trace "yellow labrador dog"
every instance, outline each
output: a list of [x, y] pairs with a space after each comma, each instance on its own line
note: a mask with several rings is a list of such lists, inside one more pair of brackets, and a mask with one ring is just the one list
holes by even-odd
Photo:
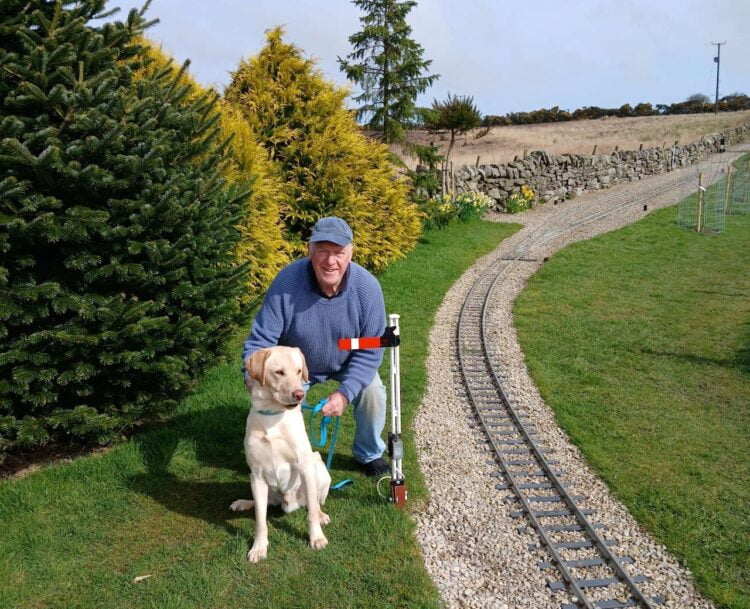
[[330, 518], [321, 509], [328, 495], [331, 478], [318, 451], [313, 453], [306, 431], [300, 404], [305, 395], [301, 383], [308, 380], [308, 373], [303, 353], [297, 348], [278, 346], [257, 351], [247, 361], [246, 368], [252, 380], [251, 391], [252, 405], [247, 420], [244, 444], [246, 458], [251, 471], [251, 486], [254, 500], [237, 500], [231, 504], [230, 509], [236, 511], [248, 510], [255, 506], [256, 526], [255, 540], [248, 554], [248, 561], [257, 562], [267, 557], [268, 546], [267, 505], [280, 505], [286, 513], [307, 505], [310, 543], [314, 549], [323, 549], [328, 543], [320, 525], [329, 524]]

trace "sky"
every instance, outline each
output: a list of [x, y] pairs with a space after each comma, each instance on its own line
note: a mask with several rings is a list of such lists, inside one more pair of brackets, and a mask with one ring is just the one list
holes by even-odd
[[[423, 58], [433, 60], [428, 71], [441, 77], [416, 100], [421, 107], [451, 95], [471, 96], [482, 115], [526, 111], [555, 106], [572, 111], [583, 106], [618, 107], [624, 104], [680, 102], [696, 92], [715, 97], [717, 42], [726, 42], [721, 48], [719, 97], [736, 92], [750, 94], [750, 0], [420, 0], [407, 17], [413, 39], [424, 48]], [[344, 58], [353, 50], [347, 38], [361, 29], [361, 10], [348, 0], [153, 0], [146, 17], [160, 20], [147, 34], [180, 62], [191, 59], [191, 73], [202, 84], [223, 90], [240, 61], [259, 52], [265, 42], [265, 31], [278, 25], [285, 27], [285, 40], [298, 46], [306, 57], [315, 59], [323, 76], [341, 86], [351, 85], [339, 68], [337, 58]], [[123, 11], [112, 19], [124, 19], [130, 9], [142, 7], [143, 0], [109, 0], [108, 7], [119, 6]]]

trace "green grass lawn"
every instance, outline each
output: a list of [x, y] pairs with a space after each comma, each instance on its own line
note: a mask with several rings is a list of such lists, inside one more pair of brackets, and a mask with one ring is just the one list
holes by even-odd
[[[235, 514], [227, 509], [234, 499], [251, 497], [242, 444], [248, 401], [238, 366], [244, 330], [232, 346], [232, 361], [212, 368], [191, 397], [183, 402], [173, 420], [100, 454], [45, 468], [24, 478], [0, 482], [0, 608], [226, 608], [439, 607], [439, 596], [423, 566], [412, 519], [377, 496], [374, 482], [356, 473], [351, 454], [352, 414], [345, 414], [332, 473], [333, 479], [354, 478], [354, 486], [329, 496], [325, 511], [333, 518], [326, 530], [330, 545], [320, 553], [308, 548], [305, 510], [286, 515], [276, 508], [269, 513], [269, 558], [256, 566], [245, 561], [254, 533], [254, 519], [249, 513]], [[411, 423], [425, 388], [427, 340], [434, 314], [447, 290], [471, 263], [519, 227], [474, 221], [427, 233], [408, 258], [392, 265], [381, 277], [388, 311], [401, 314], [401, 382], [406, 448], [405, 469], [412, 509], [427, 497], [416, 461]], [[387, 353], [382, 372], [384, 380], [388, 378]], [[153, 576], [135, 584], [134, 577]]]
[[589, 461], [639, 521], [691, 569], [701, 590], [723, 608], [750, 608], [750, 216], [728, 216], [724, 235], [705, 236], [677, 227], [675, 207], [652, 213], [644, 221], [562, 250], [534, 276], [515, 304], [515, 318], [521, 343], [532, 376], [558, 420]]

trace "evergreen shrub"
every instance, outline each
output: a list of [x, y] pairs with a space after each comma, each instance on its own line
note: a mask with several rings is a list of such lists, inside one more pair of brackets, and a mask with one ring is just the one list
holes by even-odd
[[[265, 290], [281, 268], [291, 261], [291, 249], [284, 236], [281, 212], [284, 206], [285, 189], [281, 176], [269, 159], [267, 150], [257, 141], [251, 128], [238, 109], [222, 100], [217, 103], [221, 141], [231, 139], [229, 159], [224, 175], [229, 182], [252, 182], [252, 192], [245, 202], [246, 214], [238, 226], [241, 236], [237, 251], [238, 260], [247, 266], [246, 288], [241, 298], [242, 304], [251, 305], [260, 300]], [[136, 74], [137, 78], [148, 77], [165, 68], [175, 75], [181, 71], [173, 59], [151, 41], [144, 39], [145, 52], [150, 61], [149, 66]], [[208, 90], [195, 81], [185, 70], [178, 79], [179, 84], [188, 87], [186, 104], [206, 94]]]
[[240, 110], [258, 140], [267, 150], [272, 163], [285, 182], [286, 205], [281, 210], [287, 239], [292, 243], [295, 257], [305, 253], [305, 244], [313, 225], [322, 216], [337, 215], [347, 220], [355, 233], [355, 260], [376, 272], [414, 247], [421, 232], [419, 210], [408, 199], [408, 183], [396, 175], [386, 146], [368, 139], [362, 134], [351, 112], [345, 108], [346, 89], [335, 87], [318, 72], [313, 61], [302, 57], [300, 49], [282, 40], [283, 29], [277, 28], [268, 33], [266, 45], [257, 56], [241, 62], [225, 94], [226, 101]]
[[0, 3], [0, 376], [0, 453], [52, 442], [107, 442], [136, 422], [168, 412], [220, 350], [239, 320], [239, 300], [247, 270], [235, 260], [247, 187], [225, 185], [222, 148], [216, 144], [218, 118], [210, 94], [186, 103], [187, 89], [165, 71], [150, 78], [132, 79], [143, 52], [137, 41], [146, 25], [142, 12], [131, 11], [126, 22], [91, 26], [92, 18], [103, 15], [105, 0], [58, 1], [6, 0]]

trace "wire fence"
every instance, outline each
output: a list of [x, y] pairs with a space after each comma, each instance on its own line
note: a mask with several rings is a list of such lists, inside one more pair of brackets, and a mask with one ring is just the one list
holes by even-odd
[[727, 213], [732, 214], [750, 214], [750, 159], [745, 159], [740, 161], [730, 177], [729, 192], [727, 207]]
[[[727, 214], [750, 214], [750, 158], [745, 157], [735, 164], [718, 162], [711, 164], [706, 172], [698, 175], [698, 190], [696, 194], [683, 200], [678, 207], [677, 225], [687, 229], [706, 234], [720, 234], [724, 232]], [[713, 184], [710, 188], [703, 186]]]

